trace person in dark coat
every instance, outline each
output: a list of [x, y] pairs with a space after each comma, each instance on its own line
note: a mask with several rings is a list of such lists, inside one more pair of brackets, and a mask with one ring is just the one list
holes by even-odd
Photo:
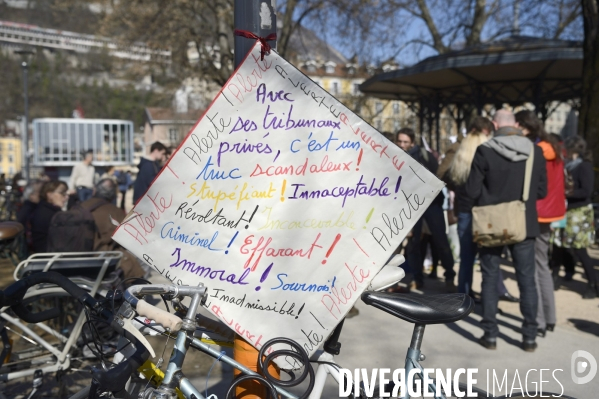
[[138, 166], [139, 171], [134, 184], [134, 191], [133, 200], [134, 204], [145, 194], [154, 179], [158, 174], [166, 160], [167, 148], [161, 142], [156, 142], [151, 145], [149, 159], [142, 158]]
[[40, 201], [40, 193], [43, 182], [36, 180], [32, 180], [25, 189], [23, 195], [24, 201], [17, 213], [17, 221], [23, 225], [25, 229], [25, 235], [28, 249], [31, 249], [32, 242], [31, 231], [31, 222], [35, 211]]
[[[508, 110], [500, 110], [495, 114], [493, 122], [497, 129], [494, 137], [477, 148], [472, 164], [472, 168], [466, 183], [466, 194], [474, 200], [474, 206], [494, 205], [522, 199], [525, 174], [525, 164], [532, 151], [534, 155], [529, 197], [526, 203], [526, 238], [521, 242], [509, 246], [513, 258], [520, 294], [520, 310], [524, 318], [522, 329], [523, 338], [522, 349], [532, 353], [536, 348], [537, 322], [536, 322], [538, 299], [535, 282], [535, 239], [540, 233], [536, 204], [537, 199], [544, 198], [547, 192], [547, 181], [545, 163], [542, 150], [525, 137], [517, 126], [514, 115]], [[503, 247], [480, 247], [482, 275], [482, 295], [483, 315], [481, 324], [485, 334], [477, 341], [487, 349], [495, 349], [499, 331], [496, 317], [498, 301], [497, 283]]]
[[563, 219], [566, 212], [564, 186], [564, 164], [562, 159], [559, 143], [555, 141], [545, 132], [542, 121], [536, 116], [535, 112], [528, 110], [522, 110], [514, 116], [525, 136], [542, 149], [546, 163], [547, 183], [547, 193], [546, 197], [537, 201], [537, 209], [540, 233], [536, 238], [535, 247], [535, 260], [536, 264], [535, 277], [539, 304], [537, 313], [538, 335], [544, 337], [547, 331], [553, 331], [556, 323], [556, 310], [554, 292], [554, 285], [551, 270], [549, 264], [549, 254], [551, 230], [550, 224]]
[[61, 211], [66, 204], [68, 197], [68, 187], [66, 183], [61, 181], [50, 181], [43, 185], [40, 192], [40, 201], [33, 214], [31, 219], [32, 249], [34, 253], [42, 253], [47, 252], [47, 246], [48, 232], [52, 218], [56, 213]]
[[116, 200], [118, 184], [113, 179], [107, 178], [101, 180], [95, 187], [95, 193], [93, 197], [81, 204], [85, 209], [90, 209], [95, 222], [96, 234], [93, 249], [95, 251], [120, 251], [124, 254], [119, 266], [124, 272], [124, 278], [139, 277], [143, 277], [145, 273], [137, 260], [134, 256], [119, 245], [112, 238], [116, 227], [113, 221], [120, 223], [124, 220], [126, 215], [124, 211], [112, 203]]
[[[444, 195], [440, 192], [424, 213], [423, 218], [416, 222], [412, 230], [412, 235], [406, 249], [406, 257], [408, 265], [413, 271], [416, 287], [420, 288], [424, 285], [422, 256], [420, 244], [423, 220], [425, 220], [432, 236], [432, 242], [438, 252], [437, 252], [445, 271], [444, 275], [447, 289], [450, 292], [455, 292], [456, 288], [454, 280], [456, 274], [453, 268], [454, 264], [454, 260], [446, 232], [445, 220], [443, 210]], [[402, 128], [397, 133], [397, 145], [428, 169], [433, 174], [437, 173], [438, 163], [433, 154], [418, 146], [415, 142], [415, 134], [413, 130], [409, 128]]]
[[565, 227], [556, 231], [562, 247], [570, 249], [574, 256], [581, 262], [586, 274], [588, 285], [583, 295], [583, 299], [595, 299], [599, 294], [599, 283], [594, 268], [593, 262], [588, 253], [587, 248], [595, 241], [594, 214], [591, 200], [594, 184], [594, 174], [591, 154], [584, 139], [578, 136], [567, 138], [565, 145], [568, 158], [565, 167], [571, 177], [572, 189], [566, 193], [567, 203], [566, 222]]

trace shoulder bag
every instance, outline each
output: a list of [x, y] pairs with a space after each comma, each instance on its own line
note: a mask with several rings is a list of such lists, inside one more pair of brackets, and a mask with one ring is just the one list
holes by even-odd
[[494, 247], [513, 244], [523, 241], [526, 237], [526, 206], [525, 204], [529, 197], [530, 186], [534, 156], [534, 145], [526, 162], [524, 183], [522, 200], [519, 200], [492, 205], [482, 206], [476, 206], [472, 208], [473, 222], [473, 241], [483, 247]]

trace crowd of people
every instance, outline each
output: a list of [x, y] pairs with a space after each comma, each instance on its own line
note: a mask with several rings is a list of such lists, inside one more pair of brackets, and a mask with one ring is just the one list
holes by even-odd
[[[17, 219], [25, 228], [25, 236], [29, 253], [95, 251], [118, 250], [125, 252], [124, 261], [121, 265], [126, 277], [141, 277], [145, 273], [133, 256], [117, 245], [111, 238], [116, 227], [110, 219], [120, 222], [125, 218], [126, 193], [132, 188], [134, 201], [140, 198], [147, 190], [167, 159], [170, 150], [161, 143], [157, 142], [151, 145], [149, 159], [142, 158], [137, 176], [134, 182], [130, 171], [116, 170], [114, 166], [109, 166], [100, 175], [93, 164], [93, 152], [89, 151], [84, 154], [82, 162], [74, 166], [68, 184], [61, 180], [52, 180], [45, 176], [31, 181], [24, 189], [22, 204], [17, 214]], [[93, 224], [89, 246], [81, 240], [70, 239], [69, 234], [84, 236], [89, 223]], [[85, 214], [92, 214], [93, 220], [89, 221], [85, 220]], [[120, 206], [117, 206], [117, 200], [120, 193]], [[65, 216], [67, 212], [71, 212], [70, 216]]]
[[[418, 144], [416, 132], [409, 127], [385, 136], [447, 184], [447, 188], [436, 197], [412, 229], [403, 250], [406, 258], [407, 286], [392, 287], [390, 291], [408, 291], [425, 286], [424, 259], [429, 245], [433, 261], [430, 277], [437, 278], [437, 266], [443, 267], [446, 291], [469, 294], [482, 305], [482, 327], [484, 334], [478, 342], [487, 349], [496, 349], [499, 330], [496, 317], [499, 299], [518, 303], [523, 317], [522, 348], [526, 351], [535, 351], [536, 338], [554, 330], [556, 322], [556, 309], [554, 291], [559, 285], [561, 266], [565, 269], [565, 280], [572, 279], [576, 261], [581, 262], [588, 284], [581, 297], [588, 299], [599, 296], [598, 281], [587, 248], [594, 243], [594, 217], [591, 199], [594, 183], [592, 159], [584, 139], [577, 136], [562, 141], [560, 136], [546, 133], [542, 122], [533, 111], [525, 110], [515, 113], [502, 109], [496, 112], [492, 120], [481, 116], [473, 118], [466, 134], [458, 137], [442, 156]], [[93, 164], [93, 153], [87, 151], [82, 162], [74, 167], [69, 182], [36, 180], [29, 183], [24, 193], [24, 201], [17, 219], [25, 226], [31, 253], [55, 250], [56, 243], [48, 242], [53, 226], [60, 217], [56, 215], [79, 206], [93, 214], [96, 234], [91, 250], [113, 250], [119, 248], [110, 238], [115, 228], [109, 218], [121, 222], [125, 217], [125, 195], [132, 187], [134, 204], [144, 194], [168, 159], [170, 152], [162, 143], [151, 144], [149, 157], [141, 160], [135, 182], [129, 172], [108, 167], [100, 177]], [[525, 204], [525, 239], [505, 245], [480, 246], [479, 231], [473, 231], [473, 209], [520, 200]], [[519, 291], [519, 298], [509, 293], [505, 286], [500, 264], [512, 258]], [[457, 224], [459, 254], [454, 254], [448, 235], [448, 224]], [[480, 293], [473, 288], [473, 275], [477, 258], [482, 272]], [[139, 265], [128, 266], [129, 275], [143, 275]], [[117, 208], [118, 193], [122, 200]], [[358, 314], [354, 309], [348, 316]], [[456, 256], [459, 260], [456, 271]]]
[[[480, 116], [473, 119], [466, 134], [459, 136], [442, 157], [416, 144], [414, 130], [407, 128], [400, 129], [394, 137], [396, 144], [447, 184], [450, 205], [446, 206], [447, 218], [443, 216], [444, 195], [439, 194], [413, 229], [403, 250], [406, 258], [406, 269], [409, 275], [407, 288], [400, 285], [389, 290], [404, 292], [424, 287], [423, 268], [423, 223], [429, 232], [433, 264], [431, 277], [436, 278], [437, 262], [445, 269], [445, 286], [449, 292], [457, 291], [471, 296], [482, 305], [482, 328], [484, 333], [478, 342], [487, 349], [496, 349], [499, 331], [496, 317], [499, 299], [518, 303], [523, 317], [522, 332], [522, 349], [531, 352], [537, 348], [536, 338], [554, 330], [556, 322], [556, 309], [554, 291], [560, 284], [560, 268], [567, 270], [564, 279], [571, 279], [576, 261], [583, 265], [588, 284], [581, 296], [587, 300], [599, 296], [597, 278], [587, 248], [594, 243], [594, 219], [591, 198], [595, 181], [591, 155], [583, 138], [574, 135], [563, 142], [560, 136], [546, 133], [542, 122], [533, 111], [525, 110], [515, 113], [502, 109], [496, 112], [492, 120]], [[491, 212], [491, 206], [514, 201], [524, 201], [525, 239], [507, 245], [486, 245], [473, 228], [473, 209], [478, 208], [478, 212]], [[456, 223], [459, 240], [459, 263], [456, 288], [454, 284], [454, 260], [447, 237], [447, 223]], [[505, 287], [500, 264], [511, 258], [519, 291], [519, 299], [510, 294]], [[483, 278], [480, 293], [473, 289], [473, 270], [478, 257]], [[529, 171], [525, 170], [530, 156]]]

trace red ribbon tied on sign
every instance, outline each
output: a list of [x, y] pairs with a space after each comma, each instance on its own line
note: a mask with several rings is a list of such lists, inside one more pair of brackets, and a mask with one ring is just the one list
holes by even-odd
[[260, 37], [251, 32], [245, 30], [235, 29], [234, 35], [256, 40], [258, 40], [261, 44], [261, 61], [264, 61], [264, 54], [270, 54], [271, 47], [268, 43], [268, 41], [272, 41], [276, 40], [276, 33], [272, 33], [265, 37]]

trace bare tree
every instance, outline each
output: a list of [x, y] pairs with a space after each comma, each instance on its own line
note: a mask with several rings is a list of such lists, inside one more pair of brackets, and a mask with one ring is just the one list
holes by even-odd
[[396, 8], [396, 13], [407, 15], [411, 29], [406, 37], [406, 49], [419, 57], [422, 53], [427, 54], [443, 54], [456, 49], [471, 47], [484, 42], [488, 42], [511, 35], [526, 34], [533, 36], [541, 36], [554, 39], [580, 37], [579, 33], [581, 8], [579, 0], [530, 0], [526, 1], [516, 0], [389, 0]]
[[[100, 34], [118, 38], [125, 42], [140, 41], [158, 49], [168, 48], [172, 51], [173, 63], [169, 69], [180, 77], [194, 75], [221, 85], [225, 83], [233, 70], [233, 0], [133, 0], [129, 1], [110, 1], [106, 3], [107, 12], [101, 25]], [[373, 54], [368, 52], [374, 48], [371, 44], [377, 41], [379, 50], [384, 43], [385, 52], [397, 51], [397, 29], [391, 29], [397, 22], [391, 12], [391, 4], [378, 0], [278, 0], [277, 5], [278, 25], [277, 52], [284, 57], [291, 56], [290, 39], [304, 27], [312, 27], [323, 41], [360, 55], [362, 59]], [[198, 53], [198, 62], [190, 62], [189, 51]]]

